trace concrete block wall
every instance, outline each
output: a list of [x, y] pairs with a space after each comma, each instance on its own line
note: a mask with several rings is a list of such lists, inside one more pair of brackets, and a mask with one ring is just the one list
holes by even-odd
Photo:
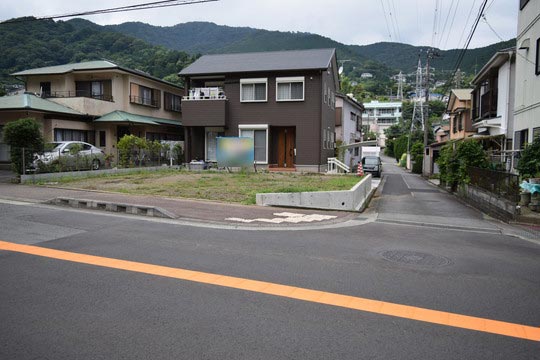
[[325, 209], [335, 210], [358, 211], [364, 204], [367, 200], [372, 190], [371, 184], [372, 174], [368, 174], [350, 190], [334, 191], [305, 192], [295, 193], [265, 193], [256, 195], [256, 203], [260, 206], [276, 206], [291, 207]]
[[487, 191], [471, 185], [463, 185], [458, 190], [457, 194], [469, 204], [492, 216], [505, 221], [509, 221], [514, 220], [517, 214], [516, 204]]

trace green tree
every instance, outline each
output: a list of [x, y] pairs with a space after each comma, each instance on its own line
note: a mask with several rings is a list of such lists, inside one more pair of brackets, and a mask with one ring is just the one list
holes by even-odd
[[518, 163], [517, 168], [521, 177], [524, 178], [529, 178], [540, 177], [540, 137], [537, 137], [532, 144], [527, 145], [523, 151], [521, 152], [521, 156]]
[[24, 174], [24, 168], [30, 164], [33, 158], [33, 154], [41, 150], [43, 146], [43, 136], [42, 136], [40, 123], [33, 118], [23, 118], [16, 121], [7, 123], [4, 128], [4, 142], [11, 147], [12, 170], [18, 174]]

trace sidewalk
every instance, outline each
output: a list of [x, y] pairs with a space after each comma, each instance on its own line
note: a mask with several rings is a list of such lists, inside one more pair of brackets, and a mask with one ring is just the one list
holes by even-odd
[[338, 223], [357, 218], [359, 213], [305, 209], [299, 209], [272, 207], [261, 207], [253, 205], [242, 205], [200, 200], [179, 199], [154, 196], [130, 195], [108, 192], [64, 189], [62, 188], [0, 183], [0, 199], [37, 203], [43, 203], [59, 197], [107, 202], [112, 203], [159, 207], [172, 215], [176, 219], [189, 221], [235, 225], [241, 226], [246, 225], [254, 226], [259, 225], [283, 227]]

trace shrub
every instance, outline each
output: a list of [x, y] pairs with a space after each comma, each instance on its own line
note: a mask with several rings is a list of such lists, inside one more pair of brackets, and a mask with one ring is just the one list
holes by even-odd
[[407, 152], [408, 135], [402, 135], [394, 141], [394, 154], [396, 161], [400, 160], [403, 154]]
[[43, 146], [43, 137], [41, 133], [40, 124], [33, 118], [23, 118], [15, 121], [7, 123], [4, 128], [4, 142], [11, 147], [11, 159], [13, 171], [21, 175], [24, 171], [24, 167], [29, 165], [32, 161], [34, 153], [40, 151]]
[[518, 172], [522, 178], [529, 178], [540, 177], [540, 137], [537, 137], [532, 143], [525, 147], [521, 154], [517, 167]]
[[423, 156], [421, 153], [420, 155], [416, 155], [414, 158], [414, 162], [412, 168], [412, 172], [416, 174], [422, 174], [423, 164]]
[[441, 149], [439, 158], [437, 160], [440, 172], [440, 179], [446, 183], [454, 191], [458, 184], [468, 183], [470, 179], [467, 172], [468, 167], [479, 167], [484, 168], [488, 166], [487, 155], [480, 142], [470, 140], [468, 141], [463, 141], [458, 144], [452, 143], [446, 145]]
[[407, 154], [405, 153], [403, 154], [402, 154], [400, 159], [399, 162], [399, 166], [404, 167], [406, 167], [407, 161]]

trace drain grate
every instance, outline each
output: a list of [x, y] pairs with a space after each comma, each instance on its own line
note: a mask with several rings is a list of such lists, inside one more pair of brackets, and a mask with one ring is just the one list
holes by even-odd
[[431, 254], [413, 251], [399, 250], [389, 250], [381, 253], [382, 257], [386, 260], [398, 263], [402, 263], [412, 265], [416, 265], [434, 267], [438, 267], [445, 266], [451, 264], [451, 260], [445, 257]]

